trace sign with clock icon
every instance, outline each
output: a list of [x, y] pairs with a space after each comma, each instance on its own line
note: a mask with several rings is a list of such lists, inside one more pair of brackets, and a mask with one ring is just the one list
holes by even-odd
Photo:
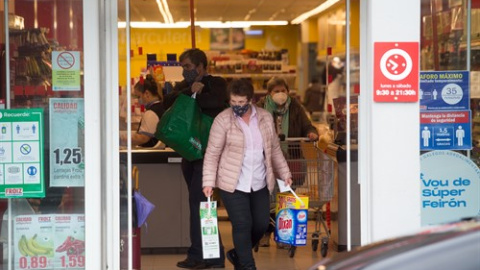
[[419, 77], [419, 71], [418, 67], [419, 59], [419, 46], [418, 42], [375, 42], [374, 47], [374, 101], [379, 102], [418, 102]]

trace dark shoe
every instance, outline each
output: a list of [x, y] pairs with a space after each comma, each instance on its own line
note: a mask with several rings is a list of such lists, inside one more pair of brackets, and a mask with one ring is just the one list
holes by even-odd
[[235, 249], [231, 249], [226, 253], [226, 257], [231, 264], [235, 266], [236, 269], [239, 265], [238, 257], [235, 251]]
[[270, 234], [266, 233], [260, 240], [258, 244], [261, 247], [269, 247], [270, 245]]
[[189, 258], [186, 258], [186, 259], [177, 263], [177, 267], [191, 269], [201, 269], [220, 268], [225, 268], [225, 265], [221, 263], [212, 263], [204, 261], [196, 261]]
[[186, 259], [177, 263], [177, 267], [191, 269], [206, 269], [206, 263], [205, 263], [202, 261], [196, 261], [187, 257]]
[[[223, 263], [215, 262], [211, 262], [205, 261], [207, 262], [204, 262], [206, 266], [207, 267], [204, 269], [216, 268], [214, 269], [219, 268], [225, 268], [225, 264]], [[198, 269], [200, 268], [196, 268], [194, 269]]]

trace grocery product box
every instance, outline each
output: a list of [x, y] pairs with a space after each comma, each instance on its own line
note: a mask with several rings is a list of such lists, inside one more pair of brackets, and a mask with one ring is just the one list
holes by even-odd
[[276, 198], [275, 241], [295, 246], [305, 246], [307, 239], [308, 204], [308, 196], [302, 195], [298, 195], [300, 202], [296, 197], [290, 193], [278, 193]]
[[299, 194], [298, 196], [301, 200], [301, 202], [292, 194], [289, 192], [285, 192], [283, 193], [277, 193], [276, 198], [276, 207], [275, 211], [276, 215], [281, 209], [289, 208], [290, 209], [308, 209], [309, 197], [305, 195], [301, 195]]

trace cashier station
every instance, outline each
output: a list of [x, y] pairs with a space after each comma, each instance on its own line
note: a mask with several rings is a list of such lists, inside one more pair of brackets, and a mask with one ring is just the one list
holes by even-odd
[[[181, 169], [181, 156], [170, 148], [162, 149], [138, 149], [134, 148], [132, 151], [132, 166], [138, 167], [139, 177], [139, 190], [143, 196], [156, 206], [141, 229], [141, 246], [142, 254], [173, 253], [185, 253], [190, 245], [189, 230], [189, 215], [188, 192]], [[121, 164], [127, 164], [127, 150], [120, 150], [120, 157]]]

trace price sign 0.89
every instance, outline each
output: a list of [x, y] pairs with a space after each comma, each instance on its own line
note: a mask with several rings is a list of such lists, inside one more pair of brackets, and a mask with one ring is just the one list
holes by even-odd
[[43, 269], [50, 268], [51, 266], [51, 261], [45, 256], [35, 256], [33, 257], [23, 256], [19, 258], [18, 264], [20, 269]]
[[54, 98], [50, 100], [50, 186], [61, 187], [79, 187], [84, 186], [84, 104], [83, 99], [75, 98]]

